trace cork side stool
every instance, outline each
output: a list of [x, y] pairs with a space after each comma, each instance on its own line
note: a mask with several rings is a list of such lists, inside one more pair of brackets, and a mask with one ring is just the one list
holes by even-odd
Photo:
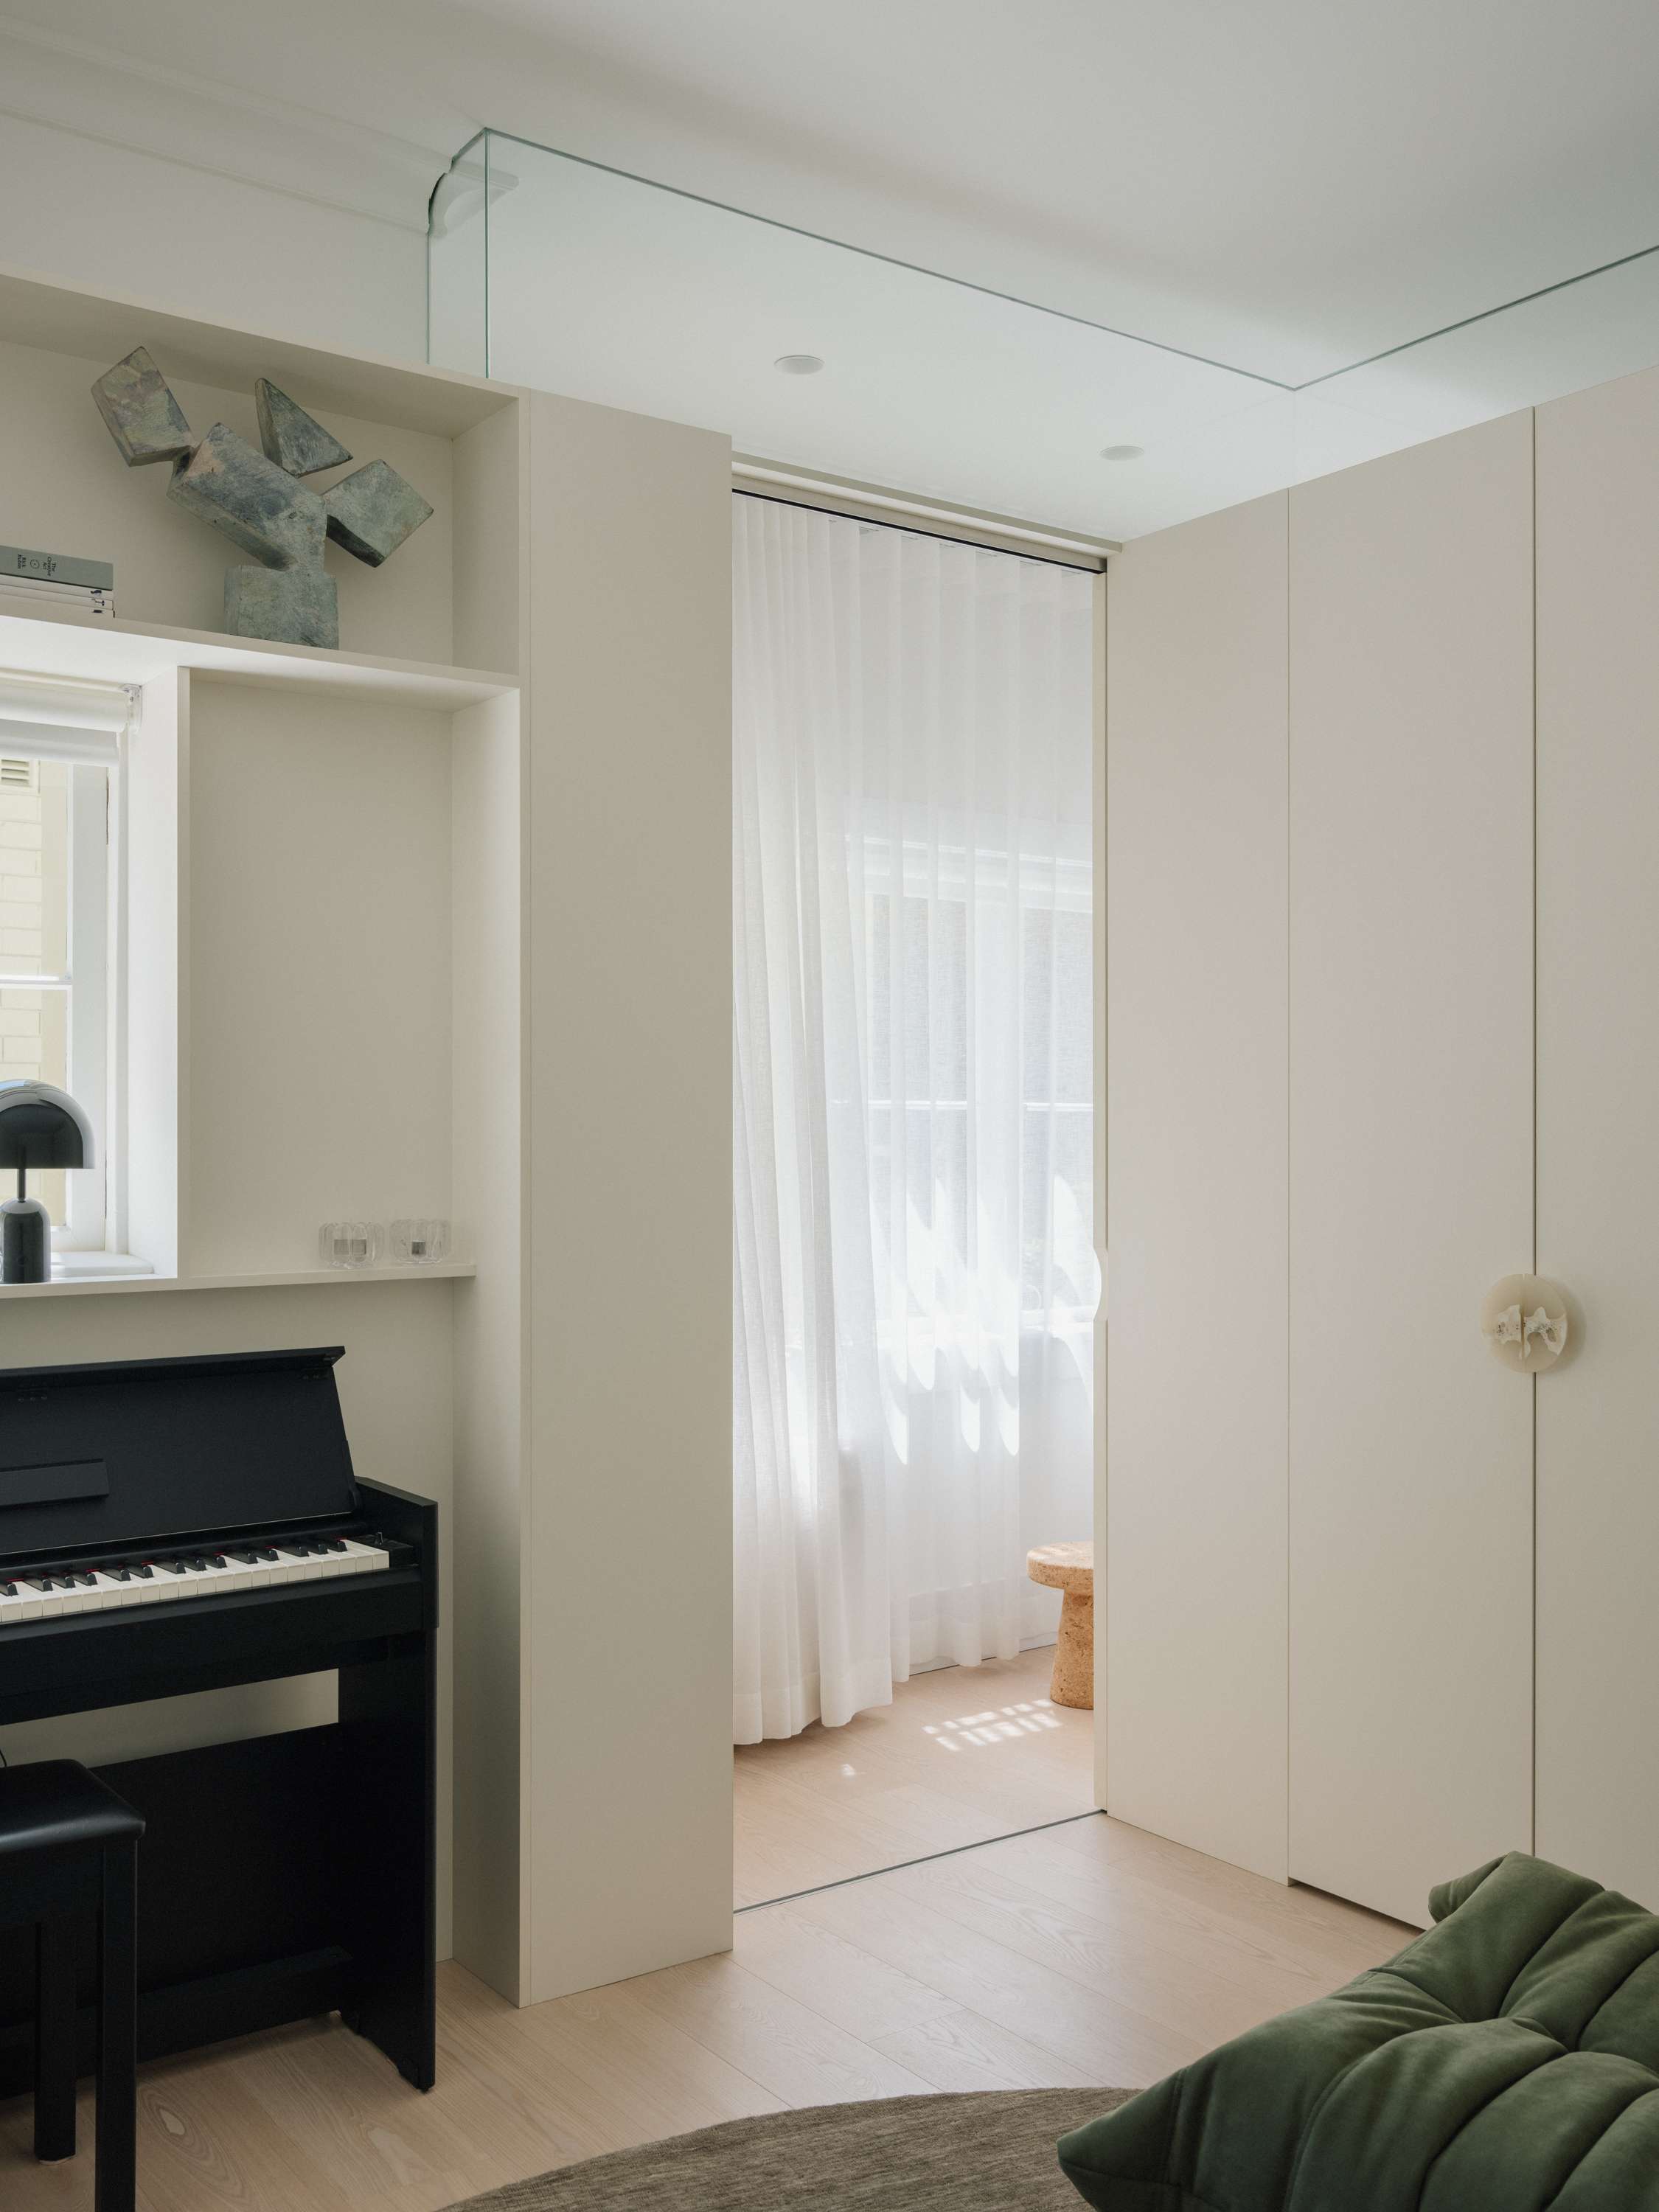
[[1052, 1703], [1082, 1709], [1093, 1708], [1094, 1565], [1092, 1541], [1063, 1542], [1034, 1548], [1028, 1553], [1028, 1575], [1034, 1583], [1059, 1589], [1063, 1595], [1050, 1692]]

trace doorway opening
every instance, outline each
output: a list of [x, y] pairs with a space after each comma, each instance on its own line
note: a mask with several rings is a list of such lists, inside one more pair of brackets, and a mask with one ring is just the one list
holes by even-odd
[[1060, 1698], [1051, 1677], [1062, 1594], [1032, 1553], [1071, 1545], [1082, 1581], [1092, 1530], [1095, 1309], [1093, 802], [1096, 576], [1078, 568], [747, 493], [734, 496], [735, 1702], [736, 1902], [741, 1908], [1087, 1813], [1095, 1808], [1091, 1713], [1064, 1699], [1091, 1677], [1074, 1653]]

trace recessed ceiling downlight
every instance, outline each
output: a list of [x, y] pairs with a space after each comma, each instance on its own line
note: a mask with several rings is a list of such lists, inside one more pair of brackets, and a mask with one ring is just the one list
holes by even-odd
[[1106, 446], [1102, 450], [1102, 458], [1111, 462], [1125, 462], [1139, 459], [1144, 456], [1145, 447], [1130, 442]]
[[790, 353], [777, 357], [774, 364], [776, 370], [784, 374], [793, 376], [809, 376], [821, 372], [825, 365], [823, 358], [811, 353]]

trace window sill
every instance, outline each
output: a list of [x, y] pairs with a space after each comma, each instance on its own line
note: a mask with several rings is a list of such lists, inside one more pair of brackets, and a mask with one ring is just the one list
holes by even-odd
[[149, 1273], [63, 1275], [46, 1283], [0, 1284], [0, 1300], [35, 1297], [66, 1297], [154, 1291], [182, 1292], [293, 1286], [343, 1286], [354, 1284], [388, 1284], [424, 1280], [470, 1279], [477, 1274], [476, 1266], [468, 1262], [446, 1261], [414, 1265], [386, 1265], [371, 1267], [179, 1277]]
[[55, 1245], [52, 1255], [52, 1283], [102, 1281], [115, 1279], [148, 1278], [155, 1274], [151, 1264], [131, 1255], [101, 1249]]

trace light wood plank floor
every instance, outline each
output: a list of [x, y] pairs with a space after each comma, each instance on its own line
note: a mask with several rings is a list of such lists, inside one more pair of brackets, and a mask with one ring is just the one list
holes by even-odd
[[734, 1899], [739, 1907], [771, 1900], [1089, 1810], [1094, 1806], [1092, 1714], [1050, 1704], [1048, 1695], [1054, 1655], [1052, 1646], [975, 1668], [942, 1668], [896, 1686], [891, 1705], [870, 1711], [836, 1729], [814, 1725], [795, 1738], [738, 1747], [735, 1754]]
[[[733, 1953], [518, 2012], [457, 1966], [441, 1970], [439, 2086], [425, 2098], [407, 2088], [380, 2055], [337, 2023], [307, 2024], [142, 2069], [138, 2168], [142, 2212], [432, 2212], [477, 2191], [593, 2154], [744, 2114], [828, 2101], [929, 2091], [1042, 2085], [1142, 2085], [1262, 2018], [1322, 1993], [1389, 1955], [1413, 1932], [1319, 1893], [1280, 1887], [1098, 1815], [738, 1917]], [[90, 2212], [94, 2175], [89, 2155], [50, 2167], [32, 2161], [27, 2100], [0, 2103], [0, 2203], [10, 2212]], [[82, 2099], [82, 2144], [91, 2142], [90, 2092]]]

